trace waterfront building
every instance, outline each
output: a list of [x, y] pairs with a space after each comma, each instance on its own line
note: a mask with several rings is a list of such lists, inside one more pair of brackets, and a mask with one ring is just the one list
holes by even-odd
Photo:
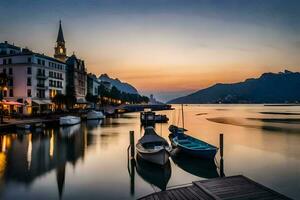
[[99, 96], [100, 94], [99, 90], [100, 88], [99, 89], [100, 85], [100, 81], [97, 78], [95, 74], [89, 73], [87, 76], [87, 93], [90, 95], [95, 96]]
[[7, 88], [4, 90], [2, 95], [4, 100], [9, 101], [16, 101], [24, 105], [17, 107], [12, 105], [4, 108], [7, 112], [13, 112], [13, 111], [25, 114], [30, 114], [33, 112], [43, 112], [44, 110], [53, 109], [51, 98], [58, 94], [58, 93], [65, 94], [66, 88], [65, 80], [66, 78], [66, 64], [63, 62], [54, 58], [38, 53], [32, 51], [26, 48], [21, 48], [9, 43], [6, 40], [4, 43], [0, 43], [0, 72], [7, 74], [8, 78]]
[[85, 98], [87, 93], [87, 72], [84, 61], [80, 59], [77, 58], [75, 54], [71, 55], [66, 61], [67, 69], [67, 96], [68, 94], [75, 97], [76, 99], [76, 103], [79, 104], [85, 104], [87, 103]]

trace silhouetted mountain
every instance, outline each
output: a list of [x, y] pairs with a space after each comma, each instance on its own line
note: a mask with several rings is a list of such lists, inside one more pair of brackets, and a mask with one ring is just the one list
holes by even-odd
[[300, 102], [300, 72], [293, 72], [286, 70], [284, 72], [274, 73], [266, 73], [262, 74], [259, 78], [255, 79], [255, 78], [248, 79], [243, 82], [236, 83], [230, 84], [222, 84], [218, 83], [208, 88], [200, 90], [196, 92], [189, 95], [177, 98], [170, 101], [167, 103], [189, 103], [193, 104], [200, 103], [296, 103]]
[[102, 81], [108, 82], [113, 86], [114, 86], [119, 90], [122, 92], [128, 93], [131, 94], [138, 94], [138, 92], [136, 88], [129, 84], [124, 82], [121, 82], [118, 78], [114, 79], [110, 77], [106, 74], [103, 74], [99, 76], [99, 80]]

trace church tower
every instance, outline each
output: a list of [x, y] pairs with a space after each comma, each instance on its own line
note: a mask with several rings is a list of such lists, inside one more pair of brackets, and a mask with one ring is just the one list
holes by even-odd
[[61, 25], [61, 21], [59, 21], [59, 29], [57, 38], [56, 45], [54, 49], [55, 51], [54, 58], [55, 58], [63, 62], [65, 62], [67, 58], [66, 51], [65, 42], [63, 34], [62, 26]]

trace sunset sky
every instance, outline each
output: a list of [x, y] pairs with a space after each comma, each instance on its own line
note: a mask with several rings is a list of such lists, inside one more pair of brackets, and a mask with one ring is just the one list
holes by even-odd
[[130, 0], [95, 0], [91, 1], [67, 0], [48, 1], [44, 0], [17, 0], [1, 1], [0, 8], [0, 40], [10, 42], [22, 47], [28, 47], [33, 50], [53, 56], [58, 27], [58, 21], [62, 20], [68, 55], [74, 53], [85, 61], [89, 71], [98, 75], [105, 73], [132, 84], [143, 94], [153, 93], [161, 100], [165, 100], [195, 91], [218, 82], [237, 82], [269, 71], [276, 72], [286, 69], [294, 71], [300, 71], [300, 1], [282, 0], [274, 0], [270, 1], [262, 0], [219, 0]]

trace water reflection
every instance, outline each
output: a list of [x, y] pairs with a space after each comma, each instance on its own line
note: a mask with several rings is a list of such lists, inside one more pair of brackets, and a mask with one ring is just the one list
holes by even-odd
[[148, 162], [144, 160], [137, 155], [136, 158], [136, 170], [139, 175], [147, 182], [157, 187], [162, 190], [166, 190], [166, 188], [171, 176], [171, 168], [170, 161], [169, 161], [163, 166], [156, 165]]
[[214, 160], [206, 160], [198, 159], [194, 157], [179, 155], [175, 156], [175, 155], [171, 157], [175, 164], [182, 169], [187, 172], [196, 176], [203, 178], [214, 178], [219, 177], [218, 170], [217, 172], [217, 167]]
[[1, 161], [0, 168], [0, 176], [3, 182], [16, 182], [28, 185], [32, 184], [35, 179], [55, 169], [59, 196], [62, 198], [65, 179], [66, 168], [66, 164], [70, 163], [75, 167], [76, 164], [79, 158], [84, 158], [84, 154], [86, 141], [84, 135], [85, 131], [81, 130], [81, 125], [77, 125], [71, 127], [58, 129], [50, 129], [38, 134], [34, 133], [24, 134], [19, 135], [15, 134], [4, 135], [0, 136]]

